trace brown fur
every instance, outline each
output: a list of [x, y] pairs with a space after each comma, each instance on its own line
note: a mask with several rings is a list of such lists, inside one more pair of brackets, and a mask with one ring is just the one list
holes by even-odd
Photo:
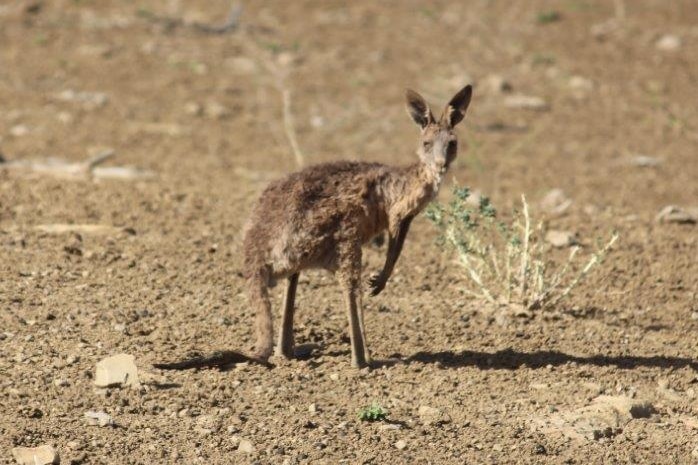
[[413, 91], [406, 92], [408, 112], [422, 129], [418, 151], [419, 161], [407, 167], [397, 168], [375, 163], [337, 162], [313, 166], [270, 184], [261, 195], [253, 210], [244, 235], [244, 269], [250, 303], [256, 310], [256, 346], [252, 358], [265, 364], [273, 352], [273, 334], [272, 311], [267, 289], [280, 279], [288, 278], [278, 349], [279, 355], [293, 357], [293, 324], [294, 302], [299, 273], [305, 269], [320, 268], [334, 272], [344, 292], [350, 328], [353, 366], [364, 366], [370, 362], [366, 345], [361, 302], [361, 245], [387, 229], [389, 240], [387, 256], [383, 270], [371, 279], [372, 296], [382, 291], [398, 258], [411, 221], [436, 195], [446, 170], [455, 157], [457, 148], [453, 126], [463, 118], [470, 100], [471, 89], [468, 85], [452, 99], [437, 123], [423, 98]]

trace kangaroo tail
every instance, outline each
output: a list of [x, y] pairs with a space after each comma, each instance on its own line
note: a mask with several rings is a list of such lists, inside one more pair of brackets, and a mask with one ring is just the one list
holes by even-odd
[[169, 363], [157, 363], [152, 365], [156, 368], [167, 370], [183, 370], [201, 368], [216, 368], [223, 369], [232, 365], [239, 363], [249, 362], [259, 364], [270, 368], [273, 366], [266, 360], [253, 357], [234, 351], [217, 351], [208, 355], [196, 357], [181, 361]]

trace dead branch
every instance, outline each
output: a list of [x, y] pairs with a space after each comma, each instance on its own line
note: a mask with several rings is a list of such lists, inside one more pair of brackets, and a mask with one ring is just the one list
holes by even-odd
[[123, 166], [107, 167], [99, 167], [102, 163], [114, 157], [115, 153], [112, 149], [101, 152], [81, 162], [73, 162], [51, 157], [32, 160], [8, 160], [0, 159], [0, 170], [5, 170], [23, 175], [46, 175], [62, 179], [117, 179], [128, 180], [147, 179], [155, 176], [154, 172], [134, 167]]

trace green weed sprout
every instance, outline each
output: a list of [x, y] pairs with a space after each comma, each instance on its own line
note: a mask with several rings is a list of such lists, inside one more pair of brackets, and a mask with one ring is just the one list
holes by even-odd
[[386, 420], [388, 413], [383, 407], [376, 403], [374, 403], [369, 406], [365, 407], [360, 410], [358, 414], [358, 418], [362, 421], [366, 421], [370, 422], [381, 421]]

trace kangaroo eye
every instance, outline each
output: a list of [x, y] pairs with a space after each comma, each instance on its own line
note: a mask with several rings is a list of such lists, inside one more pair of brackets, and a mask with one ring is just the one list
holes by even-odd
[[452, 154], [456, 152], [457, 150], [457, 141], [453, 140], [451, 141], [449, 141], [447, 148], [447, 153]]
[[428, 148], [433, 144], [429, 141], [425, 141], [423, 142], [423, 146], [424, 148]]

